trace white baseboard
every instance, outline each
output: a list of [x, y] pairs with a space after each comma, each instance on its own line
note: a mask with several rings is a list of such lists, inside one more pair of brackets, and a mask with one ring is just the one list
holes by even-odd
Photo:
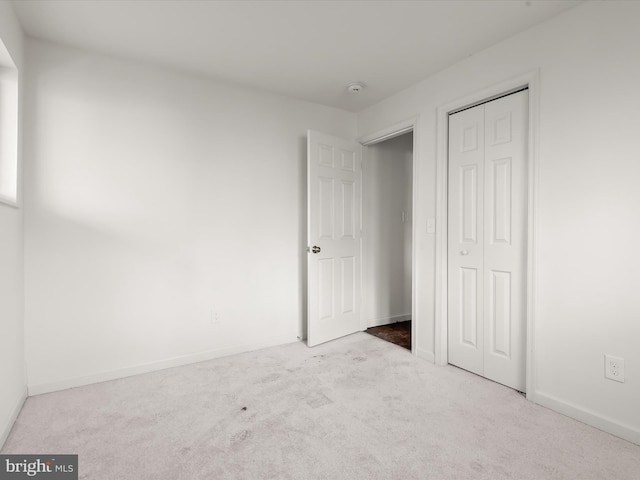
[[200, 362], [222, 357], [258, 350], [264, 348], [298, 342], [300, 340], [294, 336], [283, 336], [268, 339], [262, 342], [223, 348], [175, 357], [164, 360], [117, 369], [48, 383], [28, 384], [28, 396], [38, 395], [66, 389], [88, 385], [156, 371]]
[[533, 396], [526, 397], [538, 404], [594, 427], [640, 446], [640, 430], [607, 417], [587, 409], [542, 392], [536, 391]]
[[25, 401], [27, 397], [27, 391], [26, 387], [25, 387], [14, 403], [14, 406], [10, 414], [2, 425], [0, 425], [0, 450], [2, 449], [20, 412]]
[[367, 328], [386, 325], [390, 324], [404, 321], [411, 320], [411, 313], [405, 314], [392, 316], [369, 320], [365, 324]]
[[418, 358], [428, 361], [435, 364], [435, 357], [434, 353], [423, 349], [417, 349], [417, 350], [416, 354]]

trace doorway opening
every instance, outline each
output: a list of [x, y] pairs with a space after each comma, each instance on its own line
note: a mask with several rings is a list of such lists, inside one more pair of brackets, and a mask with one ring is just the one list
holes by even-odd
[[375, 336], [412, 350], [412, 316], [413, 294], [412, 290], [413, 262], [412, 248], [413, 244], [412, 212], [413, 202], [413, 130], [367, 145], [362, 165], [362, 298], [362, 329]]

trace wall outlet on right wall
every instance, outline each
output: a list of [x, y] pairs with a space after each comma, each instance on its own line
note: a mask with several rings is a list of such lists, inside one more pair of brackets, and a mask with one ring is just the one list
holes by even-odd
[[605, 376], [606, 378], [620, 382], [625, 382], [625, 377], [624, 360], [623, 358], [605, 354]]

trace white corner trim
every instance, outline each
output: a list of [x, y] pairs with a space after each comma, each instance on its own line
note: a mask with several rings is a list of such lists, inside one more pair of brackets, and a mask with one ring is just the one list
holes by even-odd
[[537, 391], [535, 394], [535, 403], [606, 432], [638, 445], [640, 445], [640, 430], [605, 416], [599, 414], [581, 406], [563, 400], [543, 392]]
[[71, 378], [52, 382], [28, 385], [28, 395], [32, 396], [113, 380], [191, 364], [218, 358], [286, 344], [301, 341], [295, 336], [288, 335], [270, 338], [258, 343], [241, 345], [195, 353], [171, 358], [155, 362], [147, 363], [108, 371], [100, 372], [80, 377]]
[[418, 117], [412, 117], [371, 134], [363, 136], [359, 139], [359, 143], [365, 146], [369, 146], [404, 134], [413, 131], [415, 133]]
[[435, 363], [435, 356], [433, 352], [421, 349], [417, 349], [416, 352], [416, 356], [421, 359], [425, 360], [431, 363]]
[[14, 424], [17, 419], [27, 397], [27, 388], [25, 387], [18, 397], [14, 403], [14, 406], [10, 414], [3, 423], [0, 427], [0, 450], [2, 449], [5, 443], [8, 438]]
[[540, 98], [540, 69], [529, 72], [527, 82], [529, 90], [528, 174], [527, 241], [527, 285], [526, 300], [527, 304], [526, 331], [526, 388], [528, 392], [536, 392], [537, 384], [537, 373], [535, 361], [536, 350], [535, 335], [535, 330], [536, 268], [537, 226], [539, 165], [538, 156], [539, 148], [540, 114], [539, 110]]

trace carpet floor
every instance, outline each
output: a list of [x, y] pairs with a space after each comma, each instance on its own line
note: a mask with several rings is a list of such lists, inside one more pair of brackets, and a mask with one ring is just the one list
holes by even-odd
[[639, 479], [640, 447], [527, 401], [515, 391], [453, 367], [438, 367], [411, 355], [408, 351], [364, 333], [359, 333], [310, 349], [301, 342], [28, 398], [1, 453], [79, 454], [79, 479], [105, 480], [304, 479], [539, 480]]

